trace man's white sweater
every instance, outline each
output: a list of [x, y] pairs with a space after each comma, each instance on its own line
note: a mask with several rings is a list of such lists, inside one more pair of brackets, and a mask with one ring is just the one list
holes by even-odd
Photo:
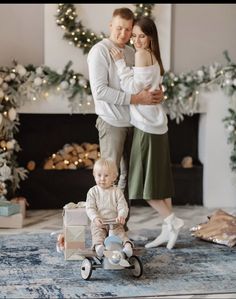
[[[116, 66], [109, 52], [110, 49], [116, 45], [109, 39], [105, 38], [93, 46], [88, 55], [87, 59], [89, 71], [89, 76], [90, 84], [95, 105], [95, 112], [105, 121], [111, 125], [118, 127], [122, 127], [131, 126], [130, 121], [130, 114], [129, 110], [131, 95], [130, 93], [125, 93], [121, 88]], [[128, 66], [134, 66], [134, 49], [126, 45], [123, 50], [125, 61]]]

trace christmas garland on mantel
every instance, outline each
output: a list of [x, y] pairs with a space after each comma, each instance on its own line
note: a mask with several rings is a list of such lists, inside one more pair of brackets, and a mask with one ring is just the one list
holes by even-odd
[[[57, 93], [68, 99], [72, 113], [77, 111], [86, 110], [87, 106], [92, 104], [91, 92], [89, 82], [82, 74], [78, 73], [71, 69], [72, 63], [69, 61], [63, 70], [53, 70], [47, 66], [34, 66], [32, 65], [24, 66], [15, 61], [12, 67], [0, 67], [0, 200], [8, 198], [19, 186], [19, 182], [27, 177], [27, 171], [22, 167], [18, 167], [16, 156], [16, 152], [20, 150], [18, 143], [14, 138], [14, 134], [17, 132], [19, 124], [17, 109], [27, 102], [37, 101], [43, 98], [47, 99], [50, 94]], [[170, 71], [166, 72], [164, 76], [163, 84], [165, 88], [165, 108], [171, 119], [174, 119], [179, 122], [184, 119], [184, 115], [191, 115], [198, 111], [198, 94], [200, 90], [213, 88], [218, 85], [229, 97], [235, 95], [236, 87], [236, 66], [229, 57], [226, 50], [224, 54], [227, 62], [226, 66], [222, 66], [216, 62], [208, 67], [204, 66], [199, 70], [177, 75]], [[230, 158], [230, 164], [232, 171], [236, 171], [236, 113], [235, 108], [229, 108], [229, 115], [223, 120], [228, 133], [229, 133], [228, 142], [232, 144], [233, 148]], [[137, 13], [147, 13], [151, 15], [152, 4], [143, 10], [146, 6], [139, 4]], [[86, 45], [86, 52], [88, 48]]]

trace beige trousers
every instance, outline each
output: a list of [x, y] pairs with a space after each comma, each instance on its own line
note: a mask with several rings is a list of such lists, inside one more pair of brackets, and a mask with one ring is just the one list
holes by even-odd
[[[99, 117], [98, 116], [96, 123], [96, 127], [98, 131], [99, 135], [99, 141], [101, 156], [103, 158], [109, 158], [114, 160], [116, 164], [119, 171], [119, 176], [117, 184], [118, 186], [124, 193], [129, 209], [130, 210], [130, 203], [128, 193], [128, 175], [130, 155], [132, 143], [133, 133], [133, 127], [116, 127], [109, 124]], [[128, 221], [131, 212], [129, 212], [126, 222]], [[124, 229], [127, 230], [126, 224]]]
[[[93, 250], [95, 246], [100, 244], [104, 244], [106, 237], [108, 237], [109, 233], [109, 225], [103, 225], [102, 227], [98, 227], [92, 222], [91, 221], [91, 226], [92, 244], [92, 248]], [[112, 233], [117, 236], [122, 240], [124, 246], [128, 241], [133, 247], [133, 244], [129, 239], [123, 225], [121, 224], [116, 224], [114, 225], [113, 226]]]

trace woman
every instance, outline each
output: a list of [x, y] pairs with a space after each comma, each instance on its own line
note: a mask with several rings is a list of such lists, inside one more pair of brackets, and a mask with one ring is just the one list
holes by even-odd
[[[174, 194], [174, 190], [169, 150], [167, 117], [161, 104], [155, 105], [130, 105], [130, 111], [131, 123], [134, 127], [134, 134], [131, 153], [129, 180], [129, 197], [132, 199], [143, 199], [162, 216], [163, 222], [161, 234], [151, 242], [145, 245], [146, 248], [156, 247], [167, 242], [167, 248], [172, 249], [176, 242], [180, 230], [184, 224], [183, 220], [175, 216], [172, 207], [172, 198]], [[159, 89], [164, 71], [160, 53], [157, 29], [153, 20], [147, 17], [141, 17], [135, 21], [132, 32], [132, 40], [136, 51], [135, 56], [135, 67], [131, 68], [127, 67], [122, 52], [115, 47], [110, 50], [111, 55], [115, 61], [117, 66], [122, 88], [126, 93], [137, 93], [148, 86], [150, 90]]]

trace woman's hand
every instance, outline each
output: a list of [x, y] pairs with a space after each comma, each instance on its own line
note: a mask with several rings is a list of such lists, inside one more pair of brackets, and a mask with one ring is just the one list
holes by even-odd
[[114, 61], [116, 61], [124, 58], [123, 52], [120, 50], [114, 47], [110, 49], [110, 54], [112, 57]]

